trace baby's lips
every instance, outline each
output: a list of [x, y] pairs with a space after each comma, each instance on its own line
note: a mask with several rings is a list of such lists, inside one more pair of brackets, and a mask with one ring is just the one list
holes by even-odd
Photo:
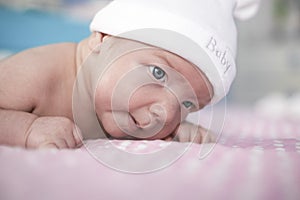
[[151, 121], [152, 121], [150, 116], [146, 115], [143, 116], [138, 118], [134, 118], [133, 116], [135, 122], [137, 126], [137, 127], [142, 128], [146, 128], [151, 125]]

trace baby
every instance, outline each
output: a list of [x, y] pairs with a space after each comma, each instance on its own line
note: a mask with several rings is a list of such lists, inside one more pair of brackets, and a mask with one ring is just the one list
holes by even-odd
[[184, 121], [188, 114], [199, 110], [207, 105], [216, 103], [227, 94], [235, 74], [236, 31], [233, 17], [247, 18], [257, 10], [257, 0], [230, 0], [226, 1], [208, 0], [191, 0], [176, 2], [169, 0], [115, 0], [97, 13], [90, 25], [92, 34], [77, 44], [69, 43], [56, 44], [30, 49], [3, 60], [0, 64], [0, 144], [15, 145], [30, 148], [52, 147], [57, 148], [75, 148], [81, 145], [83, 139], [109, 138], [124, 139], [163, 139], [167, 140], [176, 139], [182, 142], [192, 141], [199, 143], [213, 140], [201, 126]]

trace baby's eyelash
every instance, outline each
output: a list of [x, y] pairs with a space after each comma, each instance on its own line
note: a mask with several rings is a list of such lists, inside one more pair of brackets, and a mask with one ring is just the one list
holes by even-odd
[[159, 67], [154, 65], [150, 65], [149, 68], [152, 75], [155, 79], [159, 81], [164, 82], [166, 81], [167, 76], [165, 71]]

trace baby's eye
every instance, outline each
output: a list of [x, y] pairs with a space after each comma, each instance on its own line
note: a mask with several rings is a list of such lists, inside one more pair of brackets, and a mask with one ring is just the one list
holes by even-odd
[[165, 71], [160, 68], [156, 66], [150, 66], [150, 71], [154, 77], [156, 79], [160, 81], [165, 81], [166, 77], [166, 75]]
[[189, 101], [185, 101], [181, 103], [188, 109], [194, 106], [195, 105], [191, 102]]

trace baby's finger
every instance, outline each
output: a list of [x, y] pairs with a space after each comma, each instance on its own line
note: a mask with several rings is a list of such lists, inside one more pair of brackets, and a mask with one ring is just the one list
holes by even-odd
[[74, 124], [73, 131], [73, 136], [75, 141], [75, 145], [77, 145], [74, 147], [78, 147], [82, 146], [83, 141], [83, 137], [80, 129], [76, 124]]
[[202, 142], [203, 136], [201, 133], [192, 133], [191, 137], [190, 141], [191, 139], [191, 142], [199, 144], [201, 144], [203, 141]]
[[81, 135], [79, 128], [77, 128], [77, 126], [73, 124], [71, 128], [66, 132], [62, 135], [63, 139], [65, 142], [67, 146], [67, 148], [76, 148], [81, 144], [82, 138], [81, 140]]
[[174, 137], [175, 141], [184, 142], [182, 143], [186, 142], [189, 142], [190, 140], [190, 135], [189, 131], [185, 125], [186, 124], [180, 124], [176, 131], [176, 133]]
[[207, 143], [215, 143], [217, 139], [217, 138], [214, 133], [213, 133], [209, 131], [204, 138], [204, 142]]
[[42, 149], [58, 149], [57, 145], [53, 143], [47, 143], [39, 145], [39, 148]]
[[56, 145], [58, 149], [64, 149], [69, 148], [69, 147], [66, 140], [61, 138], [58, 138], [52, 143]]
[[174, 139], [174, 137], [172, 136], [167, 136], [167, 137], [163, 139], [166, 141], [173, 141]]
[[190, 134], [187, 132], [179, 132], [177, 133], [178, 141], [183, 143], [190, 142]]

